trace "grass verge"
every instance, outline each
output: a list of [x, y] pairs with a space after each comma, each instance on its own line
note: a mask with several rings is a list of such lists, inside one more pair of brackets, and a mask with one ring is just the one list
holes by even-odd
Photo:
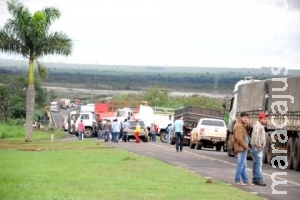
[[0, 155], [1, 161], [0, 178], [0, 193], [1, 199], [94, 199], [105, 199], [109, 200], [116, 199], [192, 199], [210, 199], [235, 200], [246, 199], [253, 200], [261, 198], [220, 182], [206, 183], [206, 179], [200, 177], [185, 170], [164, 163], [152, 158], [135, 155], [131, 153], [113, 148], [106, 147], [104, 144], [86, 140], [82, 141], [35, 141], [28, 143], [16, 140], [0, 140]]

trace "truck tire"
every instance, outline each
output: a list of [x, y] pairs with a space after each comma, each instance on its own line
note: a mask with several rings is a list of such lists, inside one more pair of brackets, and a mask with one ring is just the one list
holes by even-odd
[[299, 171], [300, 171], [300, 139], [298, 138], [297, 138], [294, 143], [294, 151], [293, 162], [293, 166], [294, 170]]
[[195, 149], [196, 144], [194, 143], [192, 143], [191, 139], [190, 141], [190, 146], [189, 144], [190, 148], [191, 149]]
[[222, 145], [216, 145], [216, 151], [221, 151]]
[[267, 147], [265, 147], [263, 151], [262, 162], [263, 163], [267, 163], [267, 159], [265, 158], [267, 158], [266, 153], [267, 155]]
[[160, 135], [160, 139], [162, 143], [166, 143], [166, 134], [163, 132], [161, 132]]
[[229, 135], [229, 139], [227, 141], [227, 146], [226, 144], [227, 148], [227, 154], [229, 157], [233, 157], [234, 155], [233, 150], [233, 146], [232, 148], [233, 144], [231, 144], [232, 142], [232, 135], [233, 134]]
[[150, 141], [149, 140], [148, 136], [144, 136], [142, 139], [142, 141], [146, 143], [146, 142]]
[[295, 139], [292, 137], [288, 139], [287, 145], [286, 150], [287, 148], [287, 157], [288, 165], [288, 169], [293, 169], [293, 155], [294, 149]]
[[195, 147], [197, 150], [201, 150], [203, 146], [201, 141], [198, 141]]
[[223, 152], [227, 152], [227, 144], [226, 141], [223, 145]]
[[175, 145], [176, 142], [173, 140], [171, 140], [170, 144], [173, 145]]
[[94, 134], [92, 129], [90, 128], [86, 128], [84, 133], [84, 137], [89, 138], [91, 138]]

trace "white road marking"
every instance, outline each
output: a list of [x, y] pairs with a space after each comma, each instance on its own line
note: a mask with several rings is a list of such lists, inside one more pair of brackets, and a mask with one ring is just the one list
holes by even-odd
[[[186, 153], [194, 156], [203, 158], [215, 161], [217, 161], [227, 164], [234, 166], [236, 166], [236, 164], [231, 163], [227, 161], [222, 160], [208, 157], [203, 155], [201, 155], [194, 153], [186, 151], [184, 151], [180, 153]], [[284, 181], [286, 181], [291, 184], [298, 186], [300, 186], [300, 183], [295, 183], [297, 182], [290, 181], [286, 179], [278, 177], [276, 177], [276, 179]], [[175, 150], [174, 146], [173, 148], [169, 147], [161, 146], [156, 144], [150, 143], [150, 145], [156, 146], [162, 148], [169, 149], [173, 149]], [[271, 174], [264, 173], [262, 174], [269, 177], [273, 176]], [[247, 167], [248, 170], [252, 172], [252, 169]]]

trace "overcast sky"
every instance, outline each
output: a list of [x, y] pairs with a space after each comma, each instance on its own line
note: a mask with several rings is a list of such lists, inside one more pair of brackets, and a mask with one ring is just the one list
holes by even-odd
[[[288, 9], [284, 10], [283, 4], [278, 4], [274, 7], [269, 3], [261, 0], [154, 0], [45, 0], [23, 0], [22, 2], [33, 12], [47, 6], [53, 6], [61, 10], [62, 16], [52, 25], [52, 31], [63, 31], [74, 40], [74, 46], [72, 56], [67, 57], [53, 56], [46, 56], [43, 61], [57, 62], [101, 64], [179, 66], [224, 67], [251, 67], [274, 66], [284, 66], [290, 68], [300, 68], [300, 12], [298, 0], [288, 1]], [[0, 0], [0, 27], [2, 28], [6, 20], [10, 17], [8, 13], [5, 0]], [[22, 57], [0, 54], [0, 58], [18, 59]]]

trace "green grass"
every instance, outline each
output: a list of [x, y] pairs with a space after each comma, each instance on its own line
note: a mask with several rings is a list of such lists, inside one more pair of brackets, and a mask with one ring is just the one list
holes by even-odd
[[[0, 139], [13, 138], [17, 140], [23, 140], [25, 137], [25, 127], [20, 125], [14, 125], [2, 123], [0, 123]], [[52, 139], [51, 138], [52, 133], [54, 136], [54, 138], [61, 138], [65, 136], [65, 135], [61, 130], [57, 129], [52, 129], [49, 127], [45, 127], [45, 129], [33, 130], [32, 137], [33, 140]]]
[[109, 200], [116, 199], [192, 199], [220, 199], [224, 200], [257, 199], [261, 198], [220, 182], [215, 182], [208, 184], [205, 179], [187, 171], [164, 163], [149, 157], [138, 156], [128, 152], [112, 148], [107, 147], [94, 141], [34, 141], [30, 143], [26, 143], [22, 141], [10, 140], [0, 140], [0, 156], [1, 160], [0, 177], [0, 193], [1, 199], [27, 199], [105, 199]]

